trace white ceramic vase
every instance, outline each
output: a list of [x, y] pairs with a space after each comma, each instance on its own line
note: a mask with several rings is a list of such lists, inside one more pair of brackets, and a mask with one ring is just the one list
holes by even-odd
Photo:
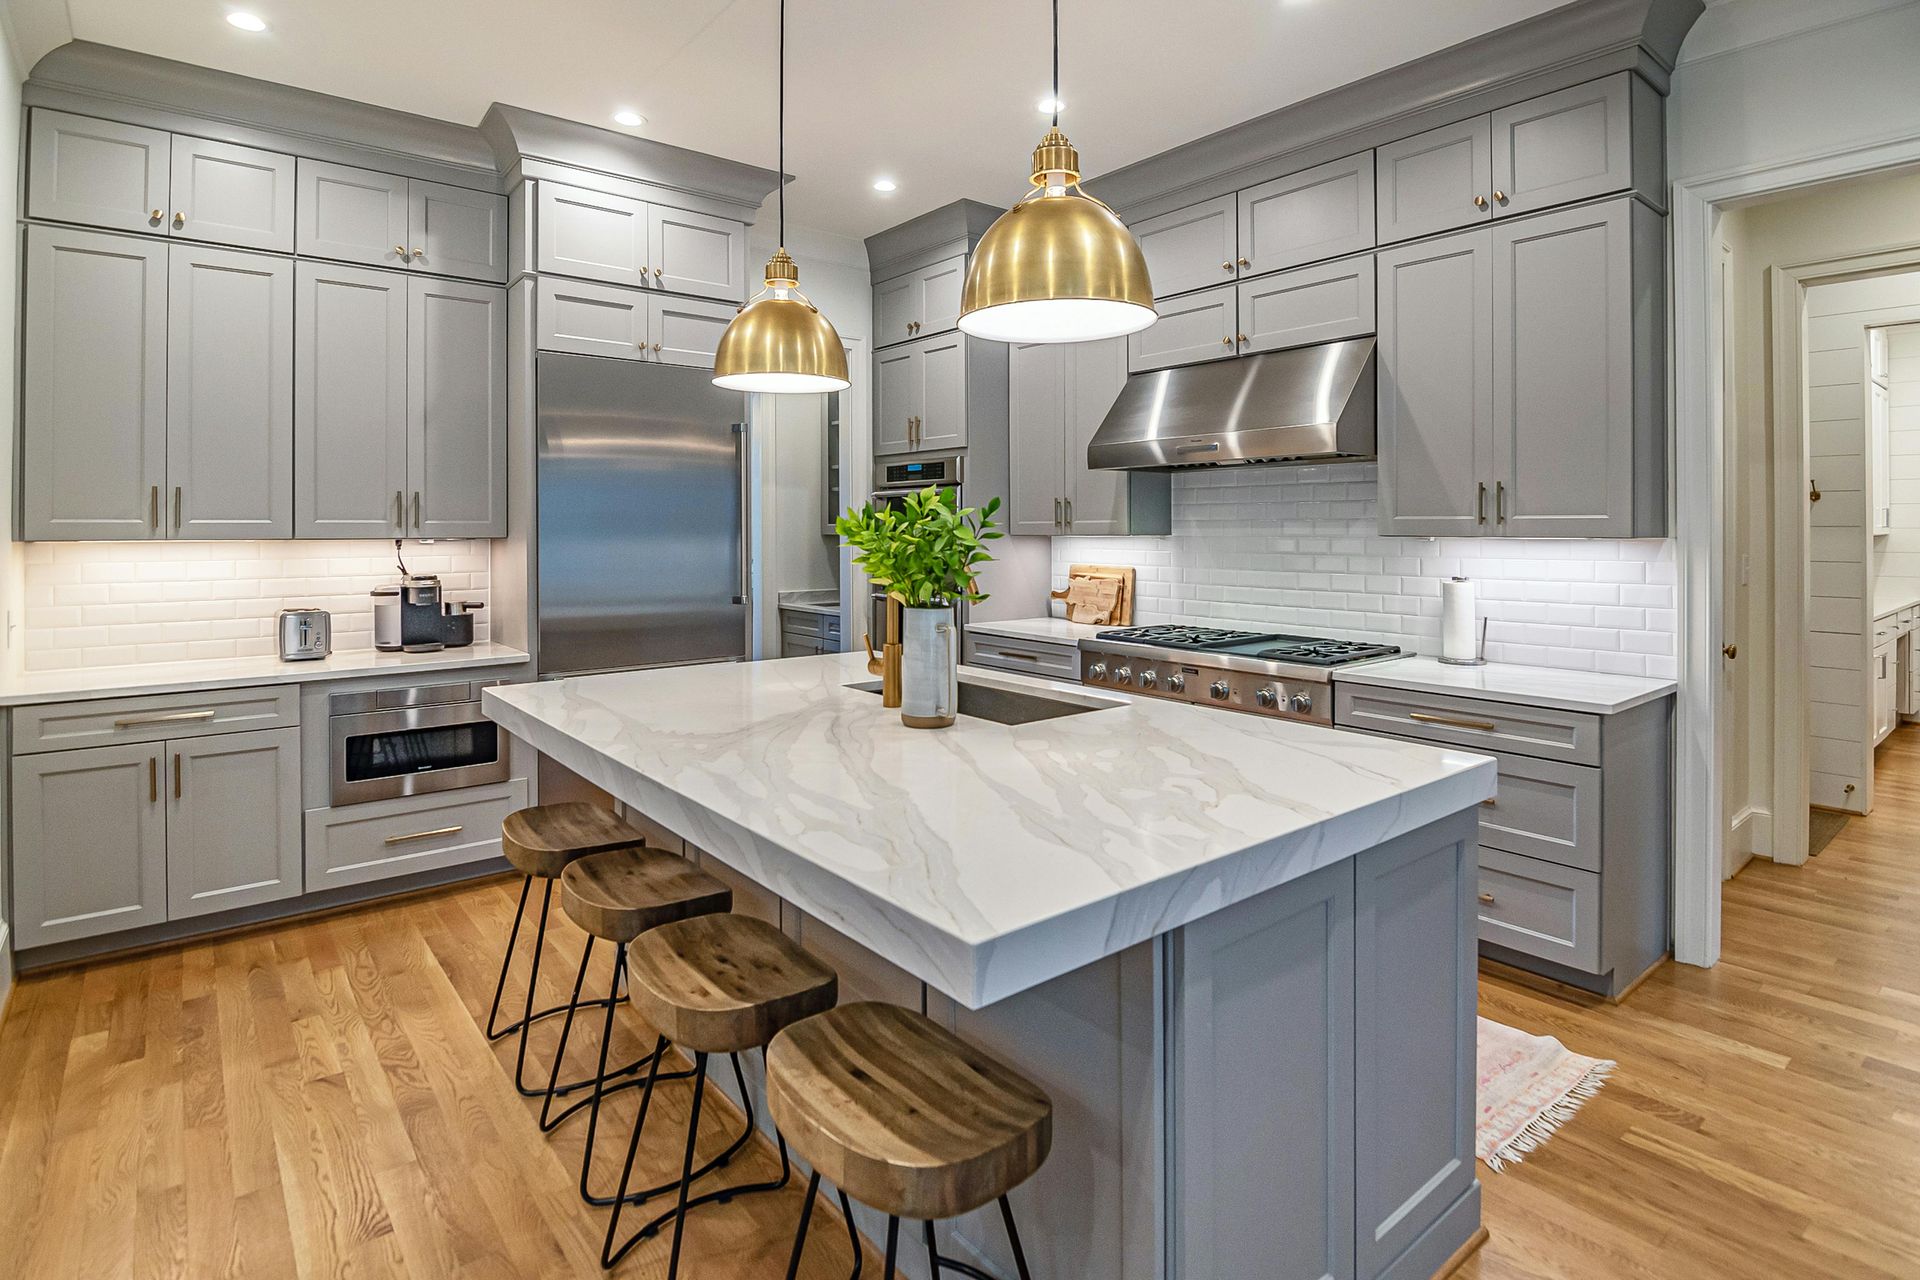
[[953, 724], [957, 702], [957, 637], [954, 608], [949, 605], [937, 607], [907, 607], [902, 609], [901, 712], [903, 723], [910, 727], [937, 728]]

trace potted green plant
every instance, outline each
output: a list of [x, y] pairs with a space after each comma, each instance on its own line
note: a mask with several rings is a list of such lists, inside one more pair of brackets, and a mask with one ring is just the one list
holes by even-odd
[[[836, 521], [836, 532], [856, 550], [855, 562], [889, 598], [889, 632], [881, 671], [887, 693], [897, 688], [903, 723], [913, 727], [941, 727], [953, 723], [957, 698], [955, 607], [960, 600], [977, 602], [988, 598], [978, 587], [980, 567], [993, 559], [985, 544], [1002, 536], [993, 519], [1000, 501], [993, 497], [983, 509], [959, 508], [954, 489], [930, 487], [888, 506], [851, 509]], [[891, 618], [897, 606], [902, 623], [896, 628]]]

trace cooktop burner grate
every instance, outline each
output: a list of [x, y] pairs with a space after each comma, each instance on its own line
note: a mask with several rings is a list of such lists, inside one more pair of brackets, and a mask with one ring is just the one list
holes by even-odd
[[1098, 633], [1096, 638], [1143, 644], [1156, 644], [1177, 648], [1210, 649], [1227, 645], [1280, 640], [1285, 637], [1249, 631], [1171, 624], [1159, 624], [1116, 629]]

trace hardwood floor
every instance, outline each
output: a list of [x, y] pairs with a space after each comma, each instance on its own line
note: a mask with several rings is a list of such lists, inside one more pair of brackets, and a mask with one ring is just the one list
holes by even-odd
[[[545, 1139], [510, 1082], [511, 1042], [488, 1046], [480, 1030], [518, 881], [501, 881], [19, 983], [0, 1048], [0, 1276], [33, 1277], [540, 1277], [595, 1276], [603, 1220], [573, 1193], [582, 1125]], [[1667, 965], [1620, 1007], [1576, 1004], [1496, 977], [1482, 979], [1484, 1014], [1621, 1062], [1612, 1083], [1545, 1147], [1505, 1174], [1482, 1173], [1491, 1241], [1458, 1272], [1469, 1280], [1920, 1276], [1920, 728], [1907, 727], [1880, 750], [1879, 811], [1853, 823], [1807, 868], [1752, 864], [1725, 888], [1725, 958], [1712, 972]], [[693, 1280], [780, 1277], [803, 1183], [790, 1188], [693, 1215], [682, 1274]], [[843, 1231], [822, 1200], [803, 1276], [839, 1280], [851, 1265]], [[580, 937], [554, 913], [550, 974], [570, 977]], [[636, 1250], [615, 1274], [658, 1280], [667, 1247], [657, 1239]], [[644, 1143], [648, 1175], [669, 1175], [677, 1143]], [[634, 1054], [648, 1034], [623, 1011], [614, 1053]], [[684, 1125], [685, 1084], [662, 1094], [667, 1132]], [[762, 1147], [735, 1173], [764, 1178], [778, 1166]], [[632, 1096], [613, 1104], [612, 1133], [625, 1139]], [[621, 1152], [603, 1143], [605, 1177]]]

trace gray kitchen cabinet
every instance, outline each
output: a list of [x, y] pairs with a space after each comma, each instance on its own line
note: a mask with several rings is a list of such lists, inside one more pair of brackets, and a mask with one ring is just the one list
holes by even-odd
[[901, 276], [874, 285], [876, 345], [882, 346], [957, 330], [967, 266], [966, 254], [951, 256]]
[[301, 255], [383, 266], [406, 266], [411, 260], [408, 178], [359, 168], [302, 158], [297, 161], [296, 248]]
[[1496, 532], [1490, 490], [1493, 467], [1492, 232], [1483, 230], [1381, 252], [1378, 256], [1378, 387], [1379, 525], [1383, 534], [1417, 536], [1471, 536]]
[[1064, 497], [1066, 490], [1067, 363], [1071, 344], [1045, 343], [1009, 343], [1009, 431], [1010, 447], [1009, 492], [1005, 520], [1006, 533], [1018, 535], [1051, 535], [1064, 532]]
[[712, 369], [720, 338], [738, 311], [738, 305], [667, 296], [653, 296], [648, 299], [647, 319], [649, 335], [648, 354], [654, 361]]
[[541, 180], [537, 192], [536, 264], [540, 272], [573, 276], [636, 288], [650, 283], [648, 206], [646, 202]]
[[[1347, 1280], [1355, 1274], [1355, 878], [1353, 864], [1342, 862], [1211, 915], [1172, 934], [1167, 982], [1175, 1018], [1167, 1104], [1177, 1198], [1172, 1201], [1174, 1273], [1192, 1280], [1235, 1280], [1256, 1275], [1281, 1280]], [[1248, 1124], [1253, 1098], [1265, 1099], [1258, 1124]], [[1273, 1098], [1274, 1081], [1291, 1082], [1283, 1099]], [[1454, 1082], [1445, 1075], [1432, 1085], [1435, 1093]]]
[[414, 537], [484, 538], [506, 536], [506, 295], [503, 289], [470, 283], [413, 278], [409, 282], [407, 436], [411, 531]]
[[1376, 332], [1375, 261], [1370, 253], [1242, 281], [1238, 286], [1239, 349], [1244, 355], [1372, 334]]
[[967, 446], [967, 365], [969, 340], [957, 330], [886, 350], [876, 355], [876, 456], [932, 450], [957, 450]]
[[305, 811], [305, 883], [312, 893], [501, 857], [501, 826], [507, 815], [527, 805], [528, 780], [518, 777], [478, 786]]
[[1256, 275], [1373, 248], [1375, 241], [1374, 153], [1364, 152], [1260, 184], [1237, 193], [1239, 275]]
[[1479, 851], [1478, 895], [1479, 933], [1482, 940], [1582, 971], [1597, 971], [1601, 962], [1601, 875], [1551, 861], [1513, 854], [1485, 844]]
[[297, 896], [302, 890], [299, 729], [289, 728], [258, 732], [222, 734], [167, 743], [167, 917], [176, 920]]
[[432, 273], [496, 283], [506, 281], [506, 200], [502, 195], [420, 180], [408, 180], [408, 242], [412, 267]]
[[653, 204], [648, 206], [648, 251], [654, 288], [737, 302], [747, 295], [746, 226], [734, 220]]
[[1492, 464], [1497, 532], [1519, 537], [1648, 537], [1665, 533], [1665, 492], [1663, 230], [1659, 214], [1628, 198], [1501, 223], [1493, 229]]
[[167, 245], [156, 241], [36, 225], [26, 232], [23, 387], [22, 532], [25, 540], [149, 539], [163, 537], [160, 496], [167, 479]]
[[1238, 273], [1238, 200], [1231, 193], [1136, 222], [1130, 228], [1141, 246], [1156, 298], [1166, 298], [1235, 279]]
[[1129, 336], [1129, 372], [1139, 373], [1227, 357], [1238, 352], [1237, 285], [1228, 284], [1188, 295], [1156, 301], [1157, 321], [1152, 326]]
[[171, 207], [166, 224], [171, 236], [238, 247], [289, 252], [295, 247], [295, 159], [290, 155], [176, 134], [171, 141]]
[[1008, 532], [1018, 534], [1103, 536], [1170, 533], [1170, 474], [1129, 472], [1090, 469], [1087, 464], [1087, 446], [1123, 388], [1127, 377], [1127, 343], [1123, 337], [1075, 344], [1015, 344], [1009, 351], [1009, 428], [1012, 462], [1009, 471]]
[[875, 360], [876, 405], [874, 436], [874, 454], [880, 456], [909, 452], [914, 446], [915, 422], [923, 397], [921, 379], [923, 367], [916, 348], [896, 348], [876, 353]]
[[302, 260], [295, 266], [294, 536], [304, 538], [390, 538], [404, 534], [407, 479], [407, 279], [392, 272]]
[[1517, 215], [1631, 188], [1657, 204], [1663, 196], [1663, 117], [1658, 93], [1632, 73], [1621, 73], [1504, 108], [1491, 114], [1493, 200], [1495, 216]]
[[167, 346], [167, 476], [170, 488], [169, 536], [187, 539], [286, 538], [292, 535], [294, 265], [289, 259], [217, 248], [177, 245], [170, 250]]
[[630, 360], [645, 359], [648, 344], [650, 297], [636, 290], [575, 281], [544, 275], [537, 279], [535, 307], [536, 344], [539, 349]]
[[161, 777], [165, 743], [143, 743], [14, 757], [12, 764], [13, 918], [17, 949], [68, 941], [161, 922], [167, 918], [167, 843]]
[[1493, 216], [1492, 148], [1490, 119], [1485, 115], [1439, 127], [1376, 149], [1378, 238], [1381, 245], [1489, 221]]
[[113, 230], [162, 232], [171, 213], [171, 136], [166, 132], [44, 109], [31, 111], [26, 212], [30, 218], [87, 224]]

